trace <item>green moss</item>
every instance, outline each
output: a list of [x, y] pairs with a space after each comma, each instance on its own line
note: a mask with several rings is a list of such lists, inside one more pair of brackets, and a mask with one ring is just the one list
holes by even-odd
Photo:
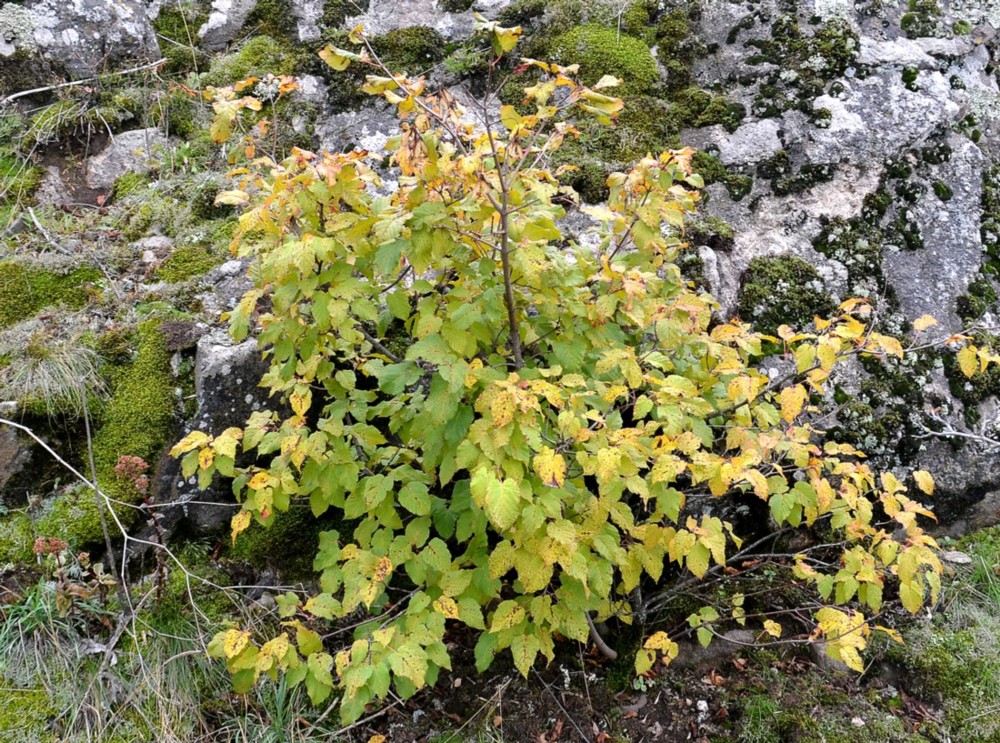
[[253, 76], [261, 77], [269, 73], [277, 75], [293, 75], [302, 61], [302, 53], [286, 42], [279, 41], [269, 36], [261, 35], [249, 39], [235, 52], [219, 57], [213, 61], [208, 73], [204, 77], [204, 84], [219, 87]]
[[516, 0], [498, 14], [497, 21], [503, 27], [521, 26], [531, 29], [536, 25], [536, 21], [542, 16], [549, 4], [548, 0]]
[[8, 564], [18, 565], [28, 563], [33, 560], [33, 546], [35, 535], [35, 531], [29, 516], [21, 511], [0, 518], [0, 566]]
[[957, 311], [959, 315], [965, 322], [970, 323], [977, 321], [989, 310], [993, 308], [999, 298], [991, 280], [986, 276], [978, 276], [970, 284], [965, 294], [961, 295], [957, 298]]
[[580, 139], [568, 139], [553, 157], [553, 166], [570, 165], [577, 168], [565, 174], [562, 180], [572, 186], [587, 203], [598, 203], [608, 196], [606, 182], [610, 172], [627, 169], [633, 162], [649, 153], [656, 154], [669, 147], [668, 106], [661, 100], [648, 96], [629, 96], [624, 99], [625, 104], [616, 126], [609, 127], [587, 118], [577, 123], [581, 133]]
[[406, 72], [410, 74], [417, 74], [425, 71], [439, 62], [444, 58], [447, 46], [443, 37], [433, 29], [421, 26], [415, 26], [406, 28], [397, 29], [371, 39], [372, 46], [388, 68], [396, 72]]
[[950, 201], [953, 196], [952, 189], [942, 181], [939, 180], [932, 183], [932, 188], [937, 198], [943, 202]]
[[79, 309], [86, 304], [91, 295], [89, 287], [102, 276], [98, 270], [90, 267], [78, 268], [64, 274], [28, 267], [12, 260], [0, 261], [0, 328], [30, 317], [43, 308], [62, 306], [72, 309]]
[[718, 158], [705, 152], [699, 151], [692, 157], [692, 164], [694, 171], [702, 176], [706, 184], [720, 183], [724, 185], [733, 201], [740, 201], [751, 192], [754, 180], [750, 176], [727, 169]]
[[208, 56], [198, 48], [198, 30], [208, 19], [208, 15], [198, 3], [185, 1], [161, 8], [157, 17], [152, 24], [159, 38], [159, 43], [162, 55], [168, 59], [166, 70], [170, 72], [203, 71], [208, 65]]
[[749, 65], [767, 64], [776, 66], [764, 78], [753, 103], [753, 113], [761, 118], [777, 116], [790, 109], [800, 109], [812, 116], [812, 101], [823, 93], [828, 82], [843, 75], [846, 69], [854, 63], [859, 47], [857, 35], [846, 22], [840, 19], [832, 19], [810, 36], [803, 32], [795, 16], [787, 15], [777, 19], [772, 26], [770, 38], [754, 39], [746, 43], [759, 51], [746, 59]]
[[274, 513], [272, 524], [266, 527], [255, 523], [238, 537], [235, 543], [227, 552], [230, 559], [248, 562], [257, 568], [268, 566], [278, 569], [284, 578], [291, 580], [314, 577], [312, 566], [318, 548], [320, 532], [341, 526], [331, 522], [330, 517], [315, 518], [308, 507], [293, 507], [287, 511]]
[[323, 11], [318, 23], [325, 32], [331, 32], [340, 29], [344, 24], [347, 18], [358, 15], [367, 11], [370, 4], [369, 0], [324, 0]]
[[732, 103], [727, 99], [696, 87], [688, 87], [672, 95], [671, 128], [678, 133], [682, 128], [721, 125], [729, 132], [734, 132], [739, 126], [746, 114], [745, 108], [740, 104]]
[[618, 89], [620, 94], [649, 94], [659, 80], [659, 74], [654, 60], [646, 43], [626, 34], [619, 34], [616, 29], [588, 24], [572, 30], [553, 41], [550, 52], [554, 60], [564, 64], [579, 64], [581, 81], [588, 85], [595, 84], [604, 74], [610, 74], [622, 79], [624, 84]]
[[[170, 353], [166, 350], [164, 339], [157, 329], [158, 321], [147, 321], [137, 331], [137, 349], [135, 361], [112, 374], [112, 395], [98, 415], [98, 427], [94, 437], [93, 448], [98, 480], [102, 490], [113, 498], [132, 503], [138, 502], [139, 494], [129, 484], [121, 482], [115, 475], [114, 469], [120, 457], [126, 455], [139, 457], [153, 464], [169, 439], [174, 426], [174, 394], [175, 382], [170, 371]], [[100, 525], [98, 508], [92, 490], [81, 488], [69, 490], [58, 497], [47, 514], [39, 521], [38, 530], [42, 535], [60, 537], [76, 547], [102, 542], [103, 536]], [[120, 520], [127, 526], [134, 522], [135, 510], [121, 507], [116, 509]]]
[[764, 333], [773, 334], [779, 325], [786, 324], [796, 328], [802, 328], [809, 324], [815, 316], [827, 316], [836, 307], [829, 295], [822, 280], [812, 265], [795, 256], [779, 256], [770, 258], [754, 258], [746, 270], [738, 301], [738, 313], [742, 319], [753, 322], [756, 328]]
[[0, 738], [9, 743], [56, 743], [58, 737], [48, 729], [48, 722], [60, 713], [56, 702], [44, 688], [22, 688], [20, 684], [13, 683], [0, 676], [0, 683], [5, 688], [4, 697], [4, 704], [0, 706]]
[[150, 181], [148, 174], [128, 171], [117, 178], [112, 188], [112, 196], [115, 200], [124, 198], [144, 188]]
[[225, 261], [223, 257], [209, 247], [200, 245], [191, 245], [178, 248], [158, 267], [154, 276], [159, 280], [171, 283], [177, 283], [203, 274]]
[[903, 15], [900, 20], [900, 27], [909, 39], [922, 37], [935, 36], [938, 32], [938, 20], [942, 11], [935, 0], [908, 0], [908, 12]]
[[297, 22], [291, 3], [287, 0], [256, 0], [253, 10], [247, 18], [242, 28], [241, 35], [248, 37], [265, 35], [274, 38], [283, 38], [297, 42]]
[[474, 0], [440, 0], [440, 6], [442, 10], [454, 13], [460, 13], [468, 10], [472, 7]]
[[774, 155], [758, 164], [756, 173], [761, 177], [772, 181], [772, 191], [777, 195], [787, 195], [805, 190], [819, 183], [831, 180], [836, 172], [836, 165], [828, 163], [810, 163], [803, 165], [796, 173], [790, 162], [787, 152], [779, 149]]

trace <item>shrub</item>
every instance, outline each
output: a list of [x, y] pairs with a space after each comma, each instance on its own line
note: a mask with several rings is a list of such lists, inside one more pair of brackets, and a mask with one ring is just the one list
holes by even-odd
[[[550, 102], [610, 122], [623, 103], [575, 82], [567, 69], [534, 61], [543, 76], [530, 93], [536, 109], [529, 116], [503, 105], [499, 121], [470, 126], [450, 96], [423, 94], [424, 83], [379, 68], [365, 87], [398, 106], [401, 134], [389, 142], [400, 188], [384, 197], [363, 153], [301, 153], [251, 172], [225, 198], [249, 204], [233, 240], [239, 254], [257, 256], [253, 288], [232, 313], [232, 331], [239, 340], [256, 327], [271, 366], [262, 383], [289, 408], [255, 411], [246, 425], [212, 436], [194, 430], [173, 448], [185, 475], [207, 485], [217, 473], [230, 478], [243, 506], [231, 521], [234, 540], [255, 521], [267, 527], [292, 506], [307, 502], [316, 516], [331, 511], [346, 527], [322, 533], [316, 560], [321, 592], [305, 602], [292, 593], [278, 599], [288, 630], [262, 643], [238, 626], [216, 635], [208, 651], [227, 663], [238, 691], [283, 672], [318, 704], [339, 687], [342, 718], [352, 721], [391, 690], [407, 698], [451, 666], [445, 628], [463, 626], [479, 632], [475, 653], [480, 671], [507, 649], [521, 673], [528, 674], [538, 655], [553, 658], [557, 637], [600, 641], [594, 621], [640, 619], [659, 590], [695, 591], [697, 580], [743, 564], [742, 540], [711, 504], [755, 499], [782, 530], [822, 525], [827, 543], [767, 564], [819, 592], [812, 634], [825, 640], [828, 653], [860, 671], [869, 626], [864, 611], [881, 611], [884, 589], [897, 583], [902, 604], [912, 613], [938, 591], [940, 564], [916, 517], [930, 514], [892, 473], [874, 474], [852, 446], [819, 441], [807, 404], [841, 357], [903, 353], [899, 341], [865, 327], [863, 301], [847, 302], [813, 334], [778, 329], [798, 374], [774, 383], [755, 366], [764, 338], [738, 322], [713, 324], [714, 299], [683, 281], [676, 263], [684, 247], [681, 231], [703, 181], [690, 170], [692, 151], [663, 152], [610, 177], [607, 203], [586, 210], [600, 226], [579, 246], [558, 225], [574, 195], [545, 169], [546, 158], [572, 130]], [[687, 621], [706, 645], [724, 621], [761, 626], [763, 635], [781, 636], [780, 614], [756, 614], [741, 594], [697, 602]], [[663, 630], [646, 637], [633, 662], [639, 675], [677, 655], [679, 645]], [[369, 614], [354, 630], [353, 644], [326, 652], [321, 622]], [[372, 62], [367, 56], [329, 47], [320, 54], [335, 69]], [[514, 47], [519, 31], [484, 23], [497, 55]], [[874, 519], [876, 506], [901, 537], [895, 538]], [[934, 486], [928, 472], [913, 475], [925, 494]]]

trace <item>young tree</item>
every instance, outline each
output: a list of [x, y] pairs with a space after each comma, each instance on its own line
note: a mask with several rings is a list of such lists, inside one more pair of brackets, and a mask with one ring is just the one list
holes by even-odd
[[[316, 516], [332, 508], [344, 518], [342, 531], [324, 532], [315, 562], [323, 592], [303, 603], [291, 594], [278, 600], [288, 630], [260, 644], [240, 627], [218, 634], [209, 651], [227, 662], [239, 690], [282, 671], [318, 704], [340, 687], [342, 717], [350, 722], [391, 689], [406, 698], [450, 667], [445, 632], [462, 625], [480, 633], [475, 653], [480, 670], [507, 648], [525, 675], [540, 654], [551, 660], [557, 637], [596, 641], [594, 621], [640, 619], [645, 606], [639, 586], [667, 588], [729, 570], [743, 543], [715, 506], [739, 498], [758, 498], [779, 530], [822, 525], [830, 537], [824, 551], [805, 551], [784, 563], [788, 578], [817, 587], [815, 635], [825, 638], [829, 654], [856, 668], [870, 628], [863, 610], [879, 611], [890, 579], [910, 612], [938, 593], [940, 564], [916, 517], [929, 514], [891, 473], [874, 474], [852, 446], [827, 441], [810, 424], [811, 404], [839, 359], [856, 354], [903, 355], [900, 342], [865, 325], [866, 304], [852, 299], [808, 333], [781, 327], [778, 338], [764, 338], [738, 322], [713, 322], [715, 301], [683, 279], [676, 263], [702, 180], [691, 172], [689, 149], [644, 157], [628, 172], [611, 175], [607, 204], [581, 208], [596, 224], [586, 241], [569, 238], [559, 221], [578, 199], [547, 167], [549, 155], [575, 133], [571, 117], [584, 114], [611, 123], [622, 102], [601, 92], [617, 81], [605, 77], [592, 90], [576, 82], [575, 68], [522, 60], [536, 78], [520, 107], [487, 103], [473, 118], [444, 90], [428, 93], [425, 81], [388, 72], [370, 49], [360, 54], [329, 48], [321, 56], [337, 70], [355, 63], [375, 68], [364, 89], [397, 106], [401, 131], [388, 145], [399, 183], [383, 183], [363, 152], [314, 154], [298, 150], [280, 164], [261, 157], [239, 171], [243, 183], [222, 198], [247, 204], [233, 244], [240, 255], [254, 256], [256, 285], [231, 316], [238, 340], [254, 328], [271, 366], [262, 383], [288, 408], [254, 413], [246, 426], [211, 437], [196, 430], [175, 447], [186, 475], [231, 477], [242, 508], [231, 523], [234, 539], [254, 521], [266, 526], [294, 501], [307, 500]], [[718, 621], [752, 622], [776, 636], [781, 624], [752, 618], [735, 595], [728, 607], [709, 605], [689, 618], [706, 642]], [[315, 621], [362, 617], [350, 644], [330, 654], [315, 629]], [[639, 674], [679, 652], [675, 640], [662, 631], [648, 637], [635, 658]], [[765, 341], [795, 361], [795, 374], [772, 381], [755, 367]], [[494, 71], [520, 31], [482, 22], [495, 47]], [[219, 94], [220, 116], [256, 108], [231, 92]], [[915, 480], [926, 493], [934, 486], [925, 472]], [[247, 466], [236, 466], [240, 451], [258, 458]]]

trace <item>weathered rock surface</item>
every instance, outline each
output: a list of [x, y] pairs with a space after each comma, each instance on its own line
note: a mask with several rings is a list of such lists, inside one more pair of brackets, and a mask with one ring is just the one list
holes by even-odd
[[426, 26], [434, 29], [447, 39], [464, 39], [474, 34], [474, 11], [489, 18], [500, 12], [510, 4], [510, 0], [476, 0], [468, 11], [455, 13], [444, 10], [436, 0], [372, 0], [368, 10], [363, 14], [349, 18], [347, 24], [349, 28], [361, 22], [369, 33], [380, 34], [396, 29], [418, 26]]
[[258, 0], [212, 0], [210, 16], [198, 31], [201, 46], [208, 51], [218, 51], [224, 49], [229, 42], [234, 38], [256, 6]]
[[153, 60], [159, 57], [159, 46], [146, 12], [145, 4], [140, 0], [28, 0], [22, 4], [6, 3], [0, 10], [0, 57], [25, 59], [38, 54], [53, 62], [73, 77], [86, 77], [129, 60]]
[[116, 179], [127, 172], [147, 172], [157, 155], [156, 148], [165, 148], [169, 141], [157, 127], [118, 133], [101, 152], [88, 160], [87, 164], [86, 179], [87, 185], [94, 189], [111, 189]]

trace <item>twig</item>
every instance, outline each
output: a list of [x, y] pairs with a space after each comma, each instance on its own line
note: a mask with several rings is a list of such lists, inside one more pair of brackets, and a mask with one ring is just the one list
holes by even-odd
[[35, 226], [50, 246], [63, 254], [72, 256], [71, 252], [63, 246], [59, 244], [43, 226], [38, 219], [32, 207], [28, 207], [26, 210]]
[[[21, 91], [10, 95], [0, 101], [0, 107], [5, 106], [17, 99], [31, 95], [83, 85], [101, 80], [101, 76], [95, 76], [89, 78], [48, 86]], [[117, 75], [126, 75], [157, 67], [169, 60], [164, 57], [154, 62], [124, 70], [107, 73], [106, 76]]]
[[584, 732], [575, 721], [573, 717], [565, 708], [558, 698], [552, 691], [549, 685], [541, 676], [538, 672], [533, 670], [535, 675], [563, 713], [566, 718], [571, 724], [581, 737], [585, 743], [590, 743], [591, 739]]

